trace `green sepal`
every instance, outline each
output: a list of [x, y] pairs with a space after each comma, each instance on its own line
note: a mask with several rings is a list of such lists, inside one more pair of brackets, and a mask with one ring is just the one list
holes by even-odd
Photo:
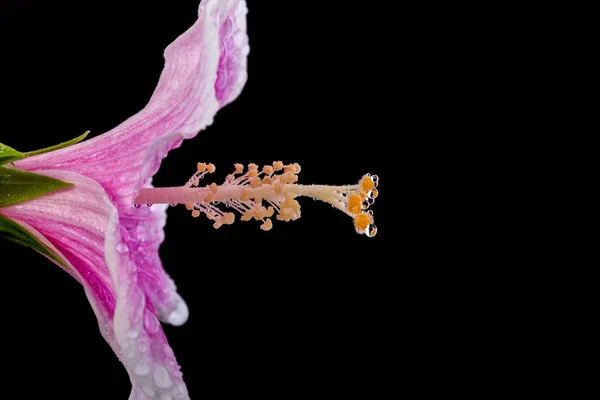
[[7, 163], [11, 163], [14, 161], [28, 157], [53, 151], [61, 149], [75, 144], [80, 142], [86, 138], [89, 133], [89, 130], [83, 134], [71, 140], [52, 146], [43, 149], [27, 152], [21, 152], [14, 149], [1, 143], [0, 144], [0, 166]]
[[14, 161], [24, 158], [25, 156], [24, 154], [12, 148], [1, 143], [0, 144], [0, 165], [6, 164], [7, 163], [11, 163]]
[[[8, 240], [33, 249], [45, 255], [66, 268], [68, 268], [67, 263], [47, 246], [19, 224], [1, 215], [0, 216], [0, 237], [8, 239]], [[1, 260], [4, 257], [0, 257]]]
[[61, 149], [78, 143], [85, 139], [90, 132], [89, 130], [83, 134], [71, 140], [52, 146], [42, 149], [23, 153], [24, 157], [28, 157], [53, 151]]
[[0, 167], [0, 208], [5, 207], [24, 202], [57, 190], [68, 188], [74, 186], [73, 184], [30, 172], [6, 167]]

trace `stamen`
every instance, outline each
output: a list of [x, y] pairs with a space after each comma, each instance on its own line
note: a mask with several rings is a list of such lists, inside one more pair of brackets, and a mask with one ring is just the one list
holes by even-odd
[[365, 174], [356, 185], [339, 186], [317, 185], [304, 185], [296, 184], [301, 167], [298, 163], [285, 165], [280, 160], [259, 169], [257, 164], [250, 163], [245, 174], [243, 164], [235, 164], [234, 172], [228, 175], [221, 185], [214, 183], [199, 188], [199, 182], [208, 174], [216, 170], [215, 164], [197, 163], [197, 170], [184, 186], [167, 188], [141, 188], [133, 205], [146, 204], [184, 204], [194, 217], [204, 214], [208, 219], [214, 221], [213, 227], [217, 229], [226, 224], [233, 224], [236, 215], [231, 212], [225, 212], [220, 208], [221, 204], [239, 213], [242, 221], [258, 220], [262, 222], [260, 229], [267, 231], [273, 228], [272, 217], [285, 222], [296, 220], [301, 216], [300, 205], [296, 198], [302, 196], [309, 197], [326, 202], [350, 216], [353, 220], [356, 232], [372, 237], [377, 233], [372, 211], [368, 209], [378, 195], [377, 189], [379, 178], [375, 175]]

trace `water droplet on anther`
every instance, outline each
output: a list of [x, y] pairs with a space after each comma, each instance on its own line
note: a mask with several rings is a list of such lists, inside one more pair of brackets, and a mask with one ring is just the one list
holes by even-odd
[[369, 237], [373, 237], [376, 235], [377, 231], [377, 227], [373, 224], [372, 224], [367, 228], [367, 233], [365, 234]]
[[371, 178], [376, 188], [378, 185], [379, 177], [376, 175], [372, 175]]

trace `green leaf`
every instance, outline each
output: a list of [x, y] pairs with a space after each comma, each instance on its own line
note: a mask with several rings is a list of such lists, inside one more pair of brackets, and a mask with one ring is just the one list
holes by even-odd
[[0, 144], [0, 165], [1, 165], [21, 159], [25, 157], [26, 156], [22, 153], [12, 148], [1, 143]]
[[[67, 263], [42, 242], [40, 241], [32, 234], [24, 228], [15, 222], [1, 215], [0, 216], [0, 236], [18, 244], [31, 248], [49, 257], [68, 269]], [[5, 257], [0, 256], [0, 260]]]
[[27, 157], [57, 150], [76, 144], [85, 139], [90, 132], [89, 130], [83, 134], [71, 140], [53, 146], [38, 150], [34, 151], [28, 152], [23, 153], [24, 157]]
[[12, 168], [0, 167], [0, 176], [4, 176], [0, 180], [0, 208], [24, 202], [60, 189], [68, 188], [75, 185], [49, 177], [33, 173]]

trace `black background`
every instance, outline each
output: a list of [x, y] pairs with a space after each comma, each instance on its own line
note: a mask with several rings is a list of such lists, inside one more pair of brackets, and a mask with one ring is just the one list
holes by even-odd
[[[403, 247], [391, 222], [386, 225], [385, 204], [398, 213], [399, 203], [399, 163], [383, 138], [397, 136], [400, 125], [391, 123], [387, 77], [396, 73], [396, 47], [386, 37], [375, 12], [364, 7], [249, 0], [248, 25], [250, 42], [249, 81], [238, 100], [218, 112], [213, 125], [169, 154], [154, 179], [155, 186], [176, 186], [186, 181], [199, 161], [214, 162], [222, 179], [235, 162], [264, 164], [277, 160], [301, 163], [300, 183], [351, 184], [367, 172], [379, 174], [381, 194], [373, 207], [379, 232], [373, 240], [354, 232], [351, 219], [325, 204], [301, 198], [302, 219], [291, 223], [275, 222], [272, 232], [262, 232], [256, 223], [239, 223], [215, 231], [205, 218], [193, 219], [183, 207], [170, 208], [161, 255], [164, 265], [190, 307], [190, 320], [181, 328], [163, 327], [181, 366], [192, 398], [224, 398], [234, 393], [287, 397], [297, 393], [377, 396], [378, 389], [394, 375], [390, 330], [400, 316], [394, 304], [402, 289], [394, 274], [400, 258], [387, 258], [383, 244], [397, 238], [396, 255]], [[43, 1], [4, 1], [0, 4], [1, 92], [2, 100], [0, 142], [26, 152], [68, 140], [89, 129], [92, 135], [104, 133], [144, 107], [162, 71], [164, 48], [196, 21], [198, 1], [147, 2], [141, 1], [60, 3]], [[130, 386], [125, 370], [99, 334], [96, 321], [80, 287], [71, 278], [37, 253], [0, 240], [3, 286], [0, 298], [4, 307], [3, 339], [5, 346], [16, 349], [4, 357], [12, 381], [27, 391], [32, 383], [62, 398], [127, 398]], [[400, 119], [401, 109], [394, 109], [392, 121]]]

